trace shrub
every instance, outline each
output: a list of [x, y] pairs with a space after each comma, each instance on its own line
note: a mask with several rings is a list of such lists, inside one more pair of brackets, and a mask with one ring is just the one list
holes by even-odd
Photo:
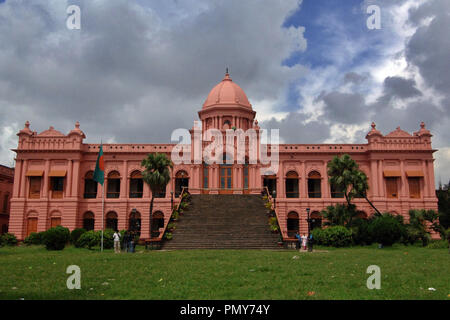
[[164, 236], [165, 239], [170, 240], [171, 240], [173, 236], [172, 233], [168, 232], [166, 232]]
[[369, 230], [369, 226], [372, 220], [357, 218], [356, 219], [352, 221], [352, 227], [351, 225], [352, 234], [352, 238], [354, 243], [360, 245], [370, 245], [373, 241], [372, 235], [370, 234]]
[[[113, 237], [114, 231], [111, 229], [105, 229], [104, 232], [104, 238], [103, 245], [104, 249], [110, 249], [114, 247], [114, 242]], [[99, 244], [101, 244], [101, 230], [98, 231], [98, 234]]]
[[449, 244], [447, 240], [431, 240], [428, 245], [427, 248], [434, 249], [444, 249], [449, 248]]
[[93, 230], [84, 233], [80, 236], [77, 242], [77, 247], [91, 249], [92, 247], [99, 246], [100, 244], [100, 234], [97, 232]]
[[41, 232], [37, 233], [34, 232], [24, 239], [24, 243], [27, 245], [39, 245], [43, 244], [43, 240], [45, 232]]
[[343, 247], [348, 246], [352, 244], [352, 231], [342, 226], [332, 226], [324, 229], [317, 229], [319, 228], [313, 230], [313, 239], [315, 243], [327, 246], [339, 247]]
[[1, 236], [0, 237], [0, 241], [1, 245], [13, 246], [17, 245], [17, 239], [15, 235], [11, 233], [6, 233]]
[[70, 233], [69, 229], [61, 226], [57, 226], [52, 228], [51, 228], [46, 231], [43, 236], [43, 242], [45, 245], [47, 250], [63, 250], [67, 242], [68, 243], [70, 239]]
[[400, 240], [405, 233], [404, 228], [402, 224], [400, 219], [388, 213], [382, 215], [373, 219], [369, 226], [369, 231], [373, 238], [373, 240], [385, 246], [390, 246], [396, 242]]
[[88, 231], [87, 230], [83, 228], [77, 228], [72, 231], [70, 236], [70, 240], [73, 245], [77, 246], [77, 242], [81, 235]]

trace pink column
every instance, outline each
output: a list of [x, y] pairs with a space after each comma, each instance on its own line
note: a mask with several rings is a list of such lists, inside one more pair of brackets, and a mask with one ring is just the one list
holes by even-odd
[[426, 160], [422, 161], [422, 168], [424, 176], [423, 183], [424, 181], [423, 190], [424, 197], [428, 197], [430, 196], [429, 191], [429, 181], [430, 181], [428, 172], [427, 167], [427, 161]]
[[429, 160], [427, 161], [428, 165], [429, 181], [429, 195], [433, 197], [435, 193], [435, 183], [434, 172], [434, 168], [433, 164], [434, 160]]
[[26, 187], [27, 178], [26, 175], [28, 168], [28, 160], [23, 160], [23, 169], [21, 177], [20, 188], [20, 197], [23, 198], [25, 197]]
[[331, 198], [330, 191], [330, 187], [328, 182], [327, 167], [327, 163], [328, 162], [324, 161], [323, 168], [322, 187], [323, 185], [323, 198]]
[[20, 185], [22, 173], [23, 175], [26, 174], [22, 172], [22, 166], [23, 160], [16, 160], [15, 170], [14, 175], [13, 194], [12, 198], [17, 198], [19, 197]]
[[378, 160], [378, 181], [379, 193], [380, 197], [384, 197], [385, 196], [384, 191], [383, 174], [383, 160]]
[[400, 177], [401, 183], [401, 197], [407, 197], [407, 193], [406, 186], [407, 183], [406, 178], [406, 174], [404, 168], [404, 161], [402, 160], [400, 161], [400, 165], [401, 179]]
[[370, 178], [371, 186], [371, 192], [373, 197], [378, 197], [379, 195], [378, 188], [377, 169], [377, 164], [376, 160], [372, 160], [371, 163]]
[[78, 197], [79, 193], [79, 184], [80, 166], [80, 161], [78, 160], [74, 160], [73, 168], [73, 172], [72, 191], [72, 196], [74, 197]]
[[300, 182], [300, 197], [302, 198], [306, 198], [308, 197], [307, 192], [307, 185], [306, 168], [305, 161], [301, 161], [301, 166], [300, 179], [299, 184]]
[[67, 182], [67, 188], [65, 191], [65, 195], [66, 197], [70, 197], [72, 193], [71, 190], [72, 190], [73, 168], [73, 163], [71, 159], [69, 160], [68, 161], [68, 165]]
[[123, 163], [123, 167], [121, 176], [122, 176], [120, 188], [120, 198], [127, 198], [128, 196], [128, 173], [128, 164], [127, 160], [124, 160]]
[[49, 179], [50, 166], [50, 162], [47, 158], [47, 160], [45, 160], [45, 168], [43, 176], [43, 190], [42, 194], [43, 198], [48, 198], [49, 196], [49, 183], [50, 177]]

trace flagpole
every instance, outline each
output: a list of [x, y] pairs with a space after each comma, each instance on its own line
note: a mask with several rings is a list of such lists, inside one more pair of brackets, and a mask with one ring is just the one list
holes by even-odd
[[105, 202], [104, 194], [104, 190], [105, 188], [103, 183], [102, 188], [102, 223], [101, 240], [101, 252], [103, 252], [103, 248], [104, 232], [104, 200]]
[[[105, 186], [104, 181], [103, 179], [102, 190], [102, 223], [101, 240], [101, 252], [103, 252], [104, 232], [104, 200], [105, 200], [104, 196], [104, 192]], [[102, 144], [102, 138], [101, 140], [101, 146]]]

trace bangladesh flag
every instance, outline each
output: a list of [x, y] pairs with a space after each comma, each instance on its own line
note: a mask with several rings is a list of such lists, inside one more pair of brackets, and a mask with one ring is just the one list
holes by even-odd
[[101, 143], [95, 169], [93, 176], [93, 180], [99, 183], [103, 186], [104, 182], [104, 172], [105, 168], [104, 163], [103, 150], [102, 145]]

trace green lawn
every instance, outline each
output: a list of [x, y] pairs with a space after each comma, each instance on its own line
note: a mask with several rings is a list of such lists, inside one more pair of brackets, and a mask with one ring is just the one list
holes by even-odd
[[[0, 248], [0, 299], [211, 299], [445, 299], [450, 300], [450, 256], [447, 249], [432, 249], [399, 245], [390, 248], [360, 247], [341, 249], [319, 248], [323, 252], [301, 253], [295, 251], [219, 250], [169, 251], [145, 251], [141, 247], [136, 254], [115, 254], [110, 250], [103, 253], [70, 247], [60, 252], [50, 252], [41, 246]], [[78, 265], [81, 269], [81, 290], [68, 290], [66, 286], [66, 269], [68, 265]], [[375, 264], [381, 268], [381, 290], [368, 290], [365, 281], [370, 275], [366, 273], [367, 266]], [[429, 291], [430, 286], [437, 291]]]

